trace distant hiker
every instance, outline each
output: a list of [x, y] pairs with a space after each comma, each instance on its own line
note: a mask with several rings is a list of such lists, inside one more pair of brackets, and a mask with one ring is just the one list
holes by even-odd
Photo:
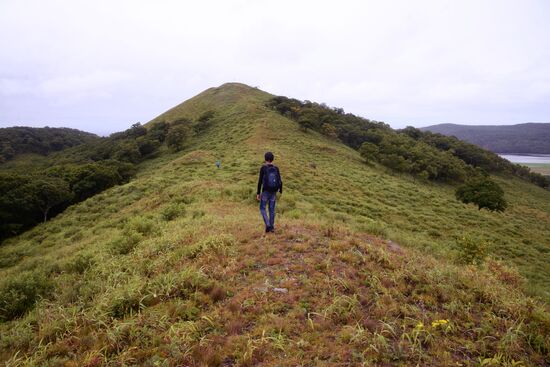
[[[260, 170], [257, 191], [257, 198], [260, 202], [260, 212], [263, 218], [266, 227], [264, 232], [274, 232], [275, 209], [276, 199], [276, 192], [279, 191], [282, 195], [282, 190], [283, 186], [281, 176], [278, 168], [273, 164], [274, 156], [272, 152], [267, 152], [264, 157], [265, 159], [265, 163]], [[269, 219], [266, 211], [266, 204], [269, 204]]]
[[218, 159], [215, 163], [216, 167], [219, 169], [221, 166], [221, 161], [219, 160]]

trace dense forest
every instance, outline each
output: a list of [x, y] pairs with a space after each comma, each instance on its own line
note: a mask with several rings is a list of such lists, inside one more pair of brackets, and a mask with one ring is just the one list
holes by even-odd
[[487, 150], [455, 138], [410, 127], [400, 130], [394, 130], [384, 123], [363, 118], [345, 112], [340, 108], [331, 108], [323, 104], [277, 96], [268, 101], [268, 106], [282, 114], [298, 122], [304, 131], [311, 129], [338, 140], [359, 151], [367, 161], [376, 161], [396, 171], [408, 173], [429, 180], [458, 183], [474, 178], [479, 179], [490, 173], [502, 173], [514, 175], [546, 188], [550, 187], [550, 180], [539, 174], [531, 172], [529, 168], [512, 163]]
[[7, 128], [0, 128], [0, 163], [7, 161], [21, 154], [31, 153], [45, 155], [71, 147], [97, 140], [99, 137], [94, 134], [70, 128], [55, 128], [49, 127], [39, 128], [16, 126]]
[[482, 126], [451, 124], [440, 124], [421, 128], [421, 130], [455, 137], [496, 153], [513, 153], [536, 154], [550, 154], [550, 123], [526, 123], [524, 124], [489, 126]]
[[[164, 121], [158, 122], [146, 128], [139, 123], [134, 124], [128, 129], [105, 138], [96, 138], [88, 142], [49, 156], [47, 166], [29, 170], [27, 166], [23, 169], [3, 170], [0, 164], [0, 241], [17, 234], [61, 212], [71, 204], [82, 201], [112, 186], [126, 182], [135, 174], [137, 164], [156, 155], [161, 147], [173, 151], [182, 150], [191, 136], [205, 131], [213, 114], [209, 112], [200, 117], [197, 121], [182, 119], [168, 123]], [[42, 142], [44, 146], [48, 146], [48, 140], [43, 137]]]

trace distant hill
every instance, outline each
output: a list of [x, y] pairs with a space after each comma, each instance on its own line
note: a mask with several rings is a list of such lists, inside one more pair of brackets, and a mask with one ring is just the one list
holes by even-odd
[[47, 127], [41, 128], [18, 126], [13, 127], [0, 128], [0, 163], [4, 162], [13, 158], [18, 155], [29, 153], [44, 155], [88, 142], [99, 138], [97, 135], [75, 129], [67, 128], [57, 128]]
[[475, 125], [441, 124], [425, 127], [420, 129], [446, 135], [453, 136], [497, 153], [516, 153], [539, 154], [550, 154], [550, 123], [523, 123], [525, 124], [507, 125]]

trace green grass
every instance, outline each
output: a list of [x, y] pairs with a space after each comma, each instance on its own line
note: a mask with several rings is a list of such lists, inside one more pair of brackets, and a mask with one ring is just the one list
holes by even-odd
[[[550, 298], [550, 192], [519, 180], [496, 176], [510, 204], [505, 213], [491, 213], [455, 201], [453, 187], [421, 181], [405, 175], [397, 175], [378, 165], [366, 165], [356, 151], [315, 133], [302, 133], [295, 123], [262, 106], [271, 95], [236, 83], [208, 90], [156, 119], [195, 118], [208, 109], [216, 112], [207, 133], [196, 137], [182, 153], [163, 152], [158, 158], [142, 163], [136, 178], [127, 184], [112, 188], [70, 208], [52, 220], [10, 240], [0, 248], [0, 290], [22, 295], [16, 304], [9, 296], [0, 299], [11, 306], [12, 314], [1, 311], [5, 321], [0, 322], [0, 360], [10, 365], [89, 365], [196, 365], [281, 365], [402, 365], [527, 366], [548, 364], [550, 324], [547, 302]], [[255, 184], [264, 151], [272, 150], [283, 175], [285, 191], [278, 201], [277, 234], [264, 236], [255, 198]], [[487, 244], [487, 258], [481, 266], [458, 265], [464, 235]], [[213, 164], [220, 158], [222, 169]]]

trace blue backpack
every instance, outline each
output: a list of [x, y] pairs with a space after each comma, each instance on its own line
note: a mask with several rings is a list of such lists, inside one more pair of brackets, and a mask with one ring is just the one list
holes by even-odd
[[267, 191], [272, 192], [276, 192], [280, 187], [280, 181], [278, 171], [276, 167], [272, 165], [268, 165], [266, 166], [267, 168], [264, 177], [264, 183], [263, 181], [264, 190]]

